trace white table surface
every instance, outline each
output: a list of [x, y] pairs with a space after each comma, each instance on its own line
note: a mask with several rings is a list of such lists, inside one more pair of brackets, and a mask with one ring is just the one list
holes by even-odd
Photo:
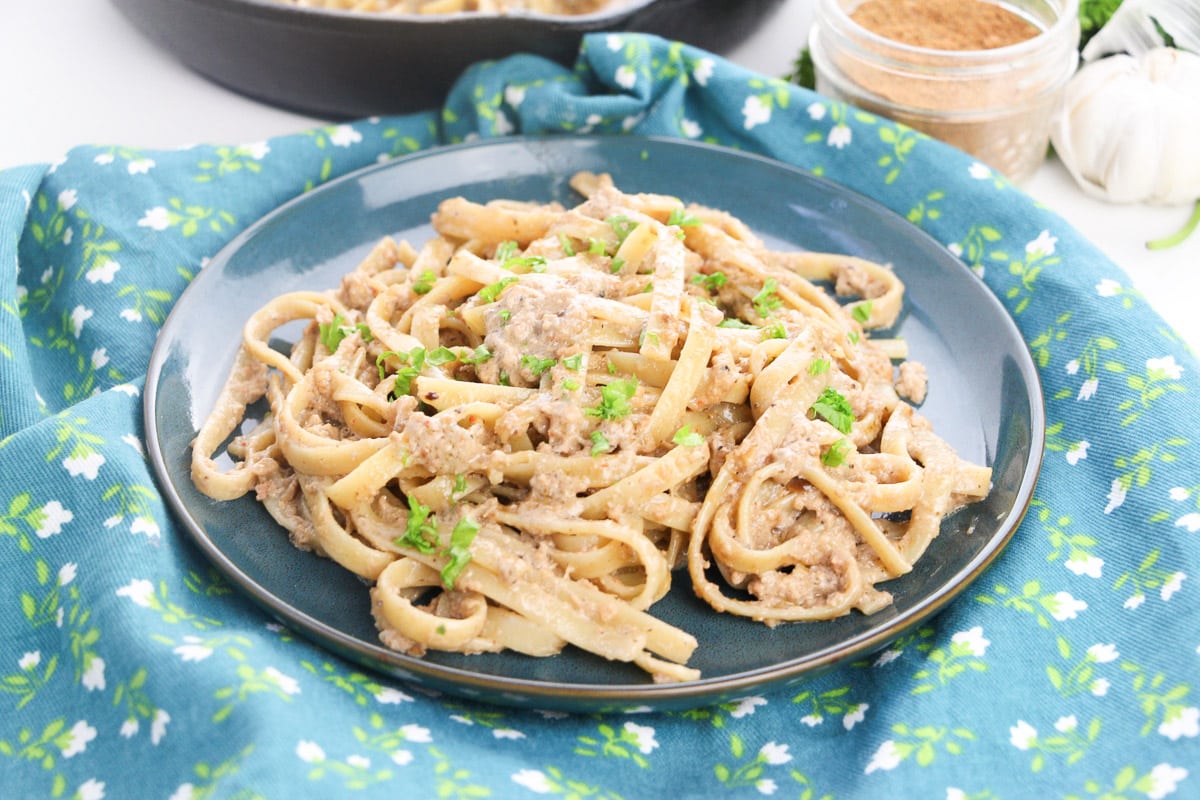
[[[80, 144], [116, 144], [153, 148], [173, 148], [198, 143], [239, 143], [304, 130], [325, 121], [276, 109], [233, 93], [198, 76], [142, 37], [107, 0], [36, 0], [32, 2], [6, 3], [0, 24], [0, 168], [58, 160], [70, 147]], [[1023, 188], [1038, 200], [1059, 213], [1128, 273], [1135, 287], [1195, 350], [1200, 350], [1200, 314], [1192, 307], [1200, 282], [1200, 231], [1179, 247], [1149, 252], [1144, 242], [1176, 231], [1187, 219], [1191, 207], [1114, 206], [1082, 194], [1060, 163], [1051, 158]], [[813, 0], [787, 0], [766, 27], [727, 57], [774, 77], [787, 73], [811, 25]]]

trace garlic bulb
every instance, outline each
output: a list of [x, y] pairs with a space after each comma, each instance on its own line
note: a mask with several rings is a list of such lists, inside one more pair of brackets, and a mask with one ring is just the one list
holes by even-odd
[[1163, 31], [1172, 36], [1176, 48], [1200, 53], [1200, 5], [1193, 0], [1124, 0], [1109, 20], [1091, 39], [1081, 53], [1085, 62], [1116, 53], [1125, 53], [1136, 56], [1168, 43], [1164, 40]]
[[1056, 152], [1083, 191], [1113, 202], [1141, 202], [1171, 204], [1193, 201], [1200, 197], [1200, 55], [1161, 46], [1140, 56], [1116, 55], [1085, 64], [1069, 82], [1050, 136]]

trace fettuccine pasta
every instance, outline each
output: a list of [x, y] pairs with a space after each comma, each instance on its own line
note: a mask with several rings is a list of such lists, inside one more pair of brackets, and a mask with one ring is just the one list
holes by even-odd
[[578, 15], [591, 13], [619, 4], [625, 0], [278, 0], [289, 5], [339, 10], [378, 13], [448, 14], [466, 12], [495, 13], [501, 14], [516, 11], [524, 11], [552, 15]]
[[[335, 290], [291, 292], [271, 300], [248, 320], [230, 377], [193, 443], [192, 479], [204, 494], [227, 501], [252, 491], [298, 547], [332, 559], [370, 584], [371, 609], [384, 645], [405, 653], [513, 651], [547, 657], [570, 644], [612, 660], [636, 663], [658, 681], [693, 681], [694, 637], [650, 613], [685, 567], [695, 593], [715, 609], [772, 625], [878, 611], [891, 601], [879, 584], [908, 572], [930, 544], [946, 515], [989, 492], [990, 469], [961, 460], [904, 398], [922, 401], [926, 378], [899, 341], [871, 341], [864, 329], [891, 326], [901, 308], [903, 286], [889, 268], [846, 255], [771, 251], [743, 223], [726, 213], [660, 195], [623, 193], [607, 176], [581, 172], [571, 184], [586, 199], [574, 208], [505, 200], [479, 204], [459, 197], [442, 202], [431, 220], [438, 236], [419, 248], [386, 237]], [[286, 354], [271, 346], [274, 332], [298, 320], [305, 331]], [[265, 397], [270, 410], [254, 427], [246, 423], [247, 408]]]

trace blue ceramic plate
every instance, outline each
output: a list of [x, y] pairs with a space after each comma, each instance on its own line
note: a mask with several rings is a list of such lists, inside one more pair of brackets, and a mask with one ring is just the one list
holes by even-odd
[[[291, 628], [350, 660], [404, 680], [463, 696], [518, 706], [593, 711], [633, 707], [677, 708], [715, 702], [804, 680], [824, 668], [865, 656], [944, 607], [987, 567], [1010, 539], [1028, 505], [1040, 464], [1044, 434], [1043, 402], [1034, 365], [1017, 328], [989, 290], [941, 245], [891, 211], [834, 183], [766, 159], [702, 145], [636, 137], [553, 137], [499, 140], [432, 151], [351, 174], [287, 204], [255, 224], [217, 255], [180, 298], [162, 331], [151, 362], [145, 395], [147, 440], [162, 490], [197, 546], [242, 590]], [[654, 613], [696, 635], [700, 644], [690, 664], [703, 672], [700, 681], [674, 685], [653, 685], [639, 669], [574, 650], [546, 660], [511, 654], [469, 656], [435, 653], [419, 659], [389, 651], [378, 642], [364, 583], [332, 562], [292, 548], [286, 535], [251, 497], [219, 503], [200, 494], [189, 479], [190, 440], [213, 405], [238, 346], [236, 333], [256, 308], [283, 291], [332, 288], [384, 234], [420, 243], [432, 236], [429, 217], [441, 199], [459, 195], [478, 201], [500, 198], [577, 203], [567, 179], [578, 170], [609, 171], [623, 190], [665, 193], [731, 211], [776, 247], [843, 252], [891, 264], [907, 286], [906, 307], [893, 333], [907, 339], [912, 357], [928, 366], [930, 391], [922, 411], [962, 456], [994, 468], [994, 489], [986, 499], [953, 515], [911, 574], [885, 584], [896, 602], [874, 616], [855, 614], [827, 622], [767, 627], [749, 620], [715, 613], [692, 595], [685, 571]]]

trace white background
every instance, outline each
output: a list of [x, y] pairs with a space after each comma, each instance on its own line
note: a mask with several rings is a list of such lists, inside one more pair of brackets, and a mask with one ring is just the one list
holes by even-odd
[[[238, 144], [303, 130], [326, 121], [282, 111], [238, 95], [197, 76], [142, 36], [105, 0], [36, 0], [5, 4], [0, 31], [0, 168], [58, 160], [70, 147], [80, 144], [113, 144], [152, 148], [174, 148], [202, 142]], [[1200, 231], [1182, 246], [1163, 251], [1147, 251], [1144, 242], [1178, 230], [1189, 215], [1190, 207], [1116, 206], [1083, 195], [1058, 161], [1050, 159], [1023, 188], [1043, 204], [1058, 212], [1129, 274], [1135, 286], [1195, 350], [1200, 350], [1200, 318], [1195, 299], [1200, 286]], [[772, 76], [785, 75], [803, 45], [812, 19], [812, 0], [787, 0], [760, 32], [727, 57]], [[1068, 262], [1054, 269], [1071, 269]]]

